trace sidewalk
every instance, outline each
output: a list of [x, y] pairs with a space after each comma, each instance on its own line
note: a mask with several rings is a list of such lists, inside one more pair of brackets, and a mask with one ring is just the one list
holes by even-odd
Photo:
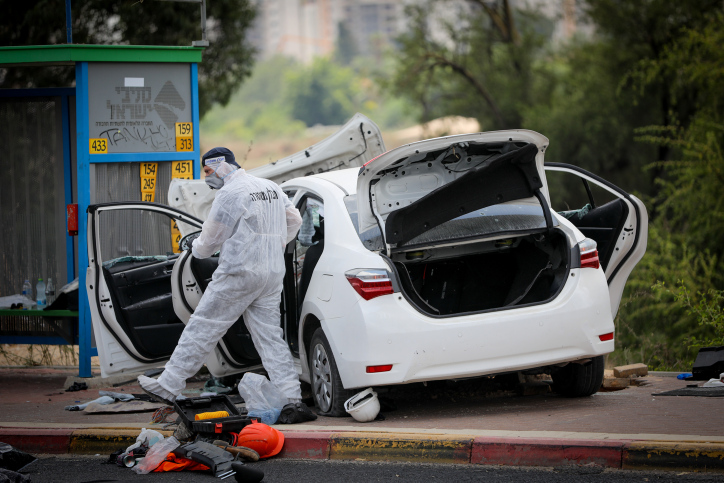
[[[553, 394], [521, 397], [500, 391], [489, 393], [478, 390], [481, 382], [473, 380], [451, 383], [419, 384], [394, 388], [384, 395], [397, 405], [397, 411], [384, 413], [386, 420], [360, 424], [351, 418], [320, 418], [316, 421], [296, 426], [277, 426], [287, 437], [281, 457], [316, 459], [360, 459], [374, 461], [400, 461], [531, 466], [553, 466], [590, 464], [613, 468], [724, 471], [724, 414], [721, 398], [652, 396], [652, 394], [682, 387], [687, 383], [674, 378], [649, 375], [645, 385], [614, 392], [603, 392], [584, 399], [566, 399]], [[88, 414], [64, 411], [65, 406], [98, 398], [98, 389], [67, 393], [62, 391], [67, 377], [75, 374], [72, 370], [40, 368], [0, 370], [0, 440], [32, 453], [108, 454], [132, 443], [142, 427], [159, 429], [163, 426], [148, 423], [151, 413], [119, 414]], [[136, 384], [104, 388], [119, 392], [140, 393]], [[203, 382], [189, 383], [190, 391], [201, 389]]]

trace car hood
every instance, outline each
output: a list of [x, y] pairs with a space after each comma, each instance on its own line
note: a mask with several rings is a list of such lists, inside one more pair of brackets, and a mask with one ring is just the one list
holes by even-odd
[[549, 142], [545, 136], [529, 130], [510, 130], [443, 137], [412, 143], [385, 153], [365, 164], [359, 173], [357, 187], [360, 233], [378, 224], [388, 247], [398, 246], [448, 221], [488, 206], [540, 196], [549, 204], [544, 168], [544, 154]]
[[364, 115], [357, 113], [334, 134], [304, 150], [274, 162], [247, 171], [255, 176], [272, 180], [280, 184], [291, 179], [334, 170], [361, 166], [385, 151], [385, 147], [379, 127]]

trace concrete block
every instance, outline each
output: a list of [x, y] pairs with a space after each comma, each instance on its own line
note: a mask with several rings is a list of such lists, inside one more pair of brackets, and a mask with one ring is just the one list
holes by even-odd
[[631, 379], [627, 378], [604, 378], [602, 386], [603, 388], [612, 389], [623, 389], [630, 386]]
[[613, 371], [616, 378], [621, 378], [635, 376], [644, 376], [648, 375], [648, 369], [647, 365], [640, 363], [634, 364], [623, 366], [614, 367]]

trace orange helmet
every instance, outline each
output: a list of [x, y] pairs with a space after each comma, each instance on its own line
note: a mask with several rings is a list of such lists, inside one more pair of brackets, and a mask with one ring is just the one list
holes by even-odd
[[259, 454], [260, 458], [267, 458], [278, 454], [281, 450], [284, 444], [284, 435], [279, 431], [265, 424], [256, 422], [252, 422], [252, 424], [245, 426], [239, 434], [236, 444], [236, 446], [242, 446], [253, 449]]

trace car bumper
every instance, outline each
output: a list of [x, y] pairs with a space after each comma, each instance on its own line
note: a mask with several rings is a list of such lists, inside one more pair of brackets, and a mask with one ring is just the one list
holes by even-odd
[[[347, 388], [353, 388], [475, 376], [535, 368], [609, 353], [614, 350], [614, 341], [601, 341], [598, 336], [614, 331], [605, 276], [601, 270], [573, 269], [568, 282], [556, 299], [546, 304], [485, 313], [445, 318], [433, 318], [420, 313], [399, 293], [380, 297], [369, 301], [360, 300], [345, 317], [325, 320], [322, 324], [331, 346], [343, 384]], [[366, 373], [367, 366], [393, 364], [390, 372]]]

